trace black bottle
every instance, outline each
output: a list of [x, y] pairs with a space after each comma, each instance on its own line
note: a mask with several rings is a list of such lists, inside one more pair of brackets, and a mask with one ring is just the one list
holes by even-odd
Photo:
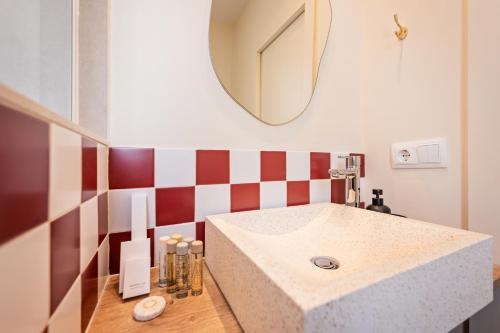
[[372, 205], [370, 205], [365, 209], [382, 213], [391, 214], [391, 210], [388, 206], [384, 205], [384, 199], [378, 196], [383, 195], [383, 190], [381, 189], [373, 189], [372, 193], [377, 197], [372, 198]]

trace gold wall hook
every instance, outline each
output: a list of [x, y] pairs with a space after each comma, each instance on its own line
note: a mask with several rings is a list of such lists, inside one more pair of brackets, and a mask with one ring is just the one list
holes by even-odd
[[395, 34], [399, 40], [405, 40], [408, 34], [408, 28], [403, 26], [399, 23], [398, 14], [394, 14], [394, 18], [395, 22], [399, 28], [399, 30], [395, 32]]

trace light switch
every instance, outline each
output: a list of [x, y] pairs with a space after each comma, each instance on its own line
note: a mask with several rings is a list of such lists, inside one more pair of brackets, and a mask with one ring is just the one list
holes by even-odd
[[392, 156], [392, 168], [443, 168], [447, 167], [447, 146], [446, 139], [442, 138], [436, 139], [410, 142], [394, 143], [391, 150]]
[[422, 145], [417, 147], [417, 151], [418, 159], [419, 163], [440, 163], [440, 153], [439, 148], [440, 148], [439, 144], [425, 144], [427, 145]]

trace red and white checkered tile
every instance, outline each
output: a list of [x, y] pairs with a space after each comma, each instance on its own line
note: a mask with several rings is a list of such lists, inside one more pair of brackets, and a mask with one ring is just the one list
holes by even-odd
[[[148, 226], [155, 245], [161, 235], [178, 233], [204, 239], [204, 222], [206, 215], [325, 202], [344, 203], [344, 181], [331, 181], [327, 169], [339, 167], [342, 162], [338, 157], [339, 153], [319, 152], [228, 150], [197, 150], [191, 149], [111, 148], [109, 174], [110, 184], [110, 231], [111, 273], [117, 273], [119, 257], [119, 245], [121, 240], [128, 239], [130, 228], [130, 201], [132, 193], [143, 192], [148, 195]], [[134, 174], [132, 183], [128, 178], [129, 174]]]
[[[2, 282], [0, 289], [3, 304], [9, 304], [0, 311], [0, 321], [4, 332], [40, 332], [46, 330], [53, 332], [79, 332], [85, 330], [95, 308], [99, 294], [98, 279], [100, 275], [102, 285], [108, 274], [108, 236], [107, 180], [108, 148], [75, 132], [54, 124], [44, 122], [0, 105], [0, 141], [5, 143], [0, 151], [1, 166], [0, 179], [0, 259], [2, 263]], [[19, 301], [21, 295], [30, 295], [30, 312], [26, 313], [25, 302]]]

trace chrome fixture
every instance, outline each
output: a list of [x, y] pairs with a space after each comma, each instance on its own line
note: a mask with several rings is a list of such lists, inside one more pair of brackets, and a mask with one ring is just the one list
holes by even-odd
[[329, 270], [334, 270], [338, 269], [340, 265], [337, 260], [331, 257], [327, 256], [317, 256], [310, 259], [311, 263], [312, 263], [316, 266], [322, 269]]
[[329, 173], [332, 179], [345, 179], [345, 205], [355, 207], [360, 207], [360, 172], [361, 158], [358, 156], [341, 155], [338, 159], [345, 159], [345, 169], [330, 169]]

